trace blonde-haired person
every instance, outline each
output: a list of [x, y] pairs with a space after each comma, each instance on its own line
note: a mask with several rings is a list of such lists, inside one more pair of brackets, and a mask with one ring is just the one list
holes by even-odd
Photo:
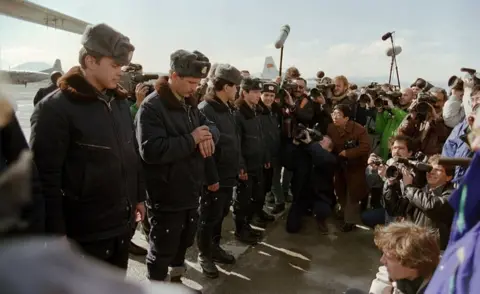
[[440, 250], [438, 234], [435, 230], [417, 225], [411, 222], [396, 222], [385, 226], [378, 226], [375, 231], [374, 238], [375, 245], [381, 250], [382, 254], [380, 261], [383, 264], [372, 283], [369, 293], [375, 294], [386, 293], [398, 294], [403, 293], [410, 293], [423, 294], [440, 260]]

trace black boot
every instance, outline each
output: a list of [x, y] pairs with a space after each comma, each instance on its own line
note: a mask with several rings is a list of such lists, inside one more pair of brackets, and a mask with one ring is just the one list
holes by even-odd
[[215, 264], [211, 258], [204, 257], [199, 254], [198, 259], [198, 261], [202, 269], [202, 272], [206, 277], [214, 279], [219, 277], [219, 272]]
[[235, 236], [237, 240], [248, 245], [254, 245], [258, 243], [258, 238], [251, 233], [251, 229], [252, 230], [248, 225], [245, 225], [239, 232], [238, 229], [235, 233]]
[[249, 226], [248, 228], [251, 234], [257, 238], [258, 239], [264, 238], [263, 237], [263, 231], [259, 230], [257, 230]]
[[263, 220], [259, 217], [258, 216], [254, 216], [252, 219], [251, 224], [256, 227], [258, 227], [264, 229], [267, 227], [267, 222]]
[[262, 209], [260, 213], [259, 212], [258, 216], [262, 221], [268, 222], [272, 222], [275, 221], [275, 217], [272, 215], [266, 212]]
[[236, 261], [234, 256], [228, 253], [222, 248], [217, 244], [215, 244], [213, 245], [212, 254], [212, 260], [217, 263], [226, 264], [235, 264], [235, 260]]
[[281, 203], [283, 204], [275, 204], [275, 206], [271, 212], [273, 214], [278, 214], [283, 212], [284, 210], [285, 212], [285, 203]]
[[129, 249], [129, 253], [133, 255], [140, 256], [144, 256], [148, 253], [146, 249], [137, 245], [131, 241], [130, 240]]
[[340, 230], [343, 232], [349, 232], [353, 231], [356, 227], [355, 224], [345, 223], [341, 226]]

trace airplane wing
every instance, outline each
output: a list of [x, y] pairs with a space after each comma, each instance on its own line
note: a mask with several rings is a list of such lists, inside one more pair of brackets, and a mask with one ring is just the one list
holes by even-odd
[[50, 9], [25, 0], [0, 0], [0, 14], [42, 25], [78, 34], [82, 34], [89, 23]]

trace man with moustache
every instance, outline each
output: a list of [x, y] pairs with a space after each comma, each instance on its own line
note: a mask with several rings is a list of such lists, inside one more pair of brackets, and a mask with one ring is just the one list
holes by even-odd
[[172, 282], [181, 283], [181, 278], [186, 270], [184, 262], [186, 251], [193, 243], [197, 229], [199, 200], [203, 189], [204, 161], [214, 153], [215, 143], [219, 137], [218, 129], [197, 109], [197, 100], [192, 97], [202, 78], [206, 77], [211, 66], [208, 57], [197, 51], [176, 50], [170, 57], [170, 70], [168, 83], [162, 85], [145, 99], [138, 111], [136, 121], [136, 133], [144, 168], [144, 173], [146, 182], [148, 215], [151, 225], [149, 237], [149, 251], [147, 257], [148, 278], [151, 280], [164, 281], [168, 279]]
[[222, 225], [224, 217], [228, 214], [232, 200], [233, 190], [237, 183], [239, 167], [240, 143], [237, 135], [236, 128], [233, 103], [242, 78], [240, 71], [229, 64], [219, 64], [210, 80], [212, 88], [204, 98], [204, 100], [199, 106], [200, 111], [217, 126], [220, 132], [220, 139], [216, 146], [216, 151], [214, 155], [208, 158], [205, 165], [206, 186], [200, 200], [200, 219], [197, 240], [199, 251], [198, 259], [205, 276], [212, 278], [217, 278], [219, 274], [214, 262], [225, 264], [231, 264], [235, 263], [235, 258], [220, 247]]
[[126, 271], [128, 263], [128, 248], [135, 214], [140, 214], [138, 220], [143, 219], [145, 212], [144, 204], [145, 192], [140, 175], [140, 164], [133, 133], [133, 122], [130, 114], [126, 91], [117, 84], [120, 80], [122, 66], [130, 63], [134, 49], [128, 38], [105, 24], [88, 26], [82, 38], [82, 46], [79, 56], [80, 65], [72, 68], [58, 80], [59, 91], [41, 100], [36, 106], [31, 118], [31, 145], [40, 177], [46, 204], [46, 229], [47, 233], [67, 238], [78, 243], [83, 251], [92, 256]]

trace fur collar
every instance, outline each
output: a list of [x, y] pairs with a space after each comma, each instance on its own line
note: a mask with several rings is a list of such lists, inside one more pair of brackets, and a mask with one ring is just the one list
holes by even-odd
[[278, 104], [274, 102], [271, 106], [271, 108], [269, 108], [260, 100], [258, 104], [259, 108], [260, 107], [262, 114], [267, 115], [274, 114], [279, 114], [281, 113], [281, 109], [279, 105]]
[[220, 112], [228, 112], [230, 109], [231, 111], [235, 110], [235, 108], [231, 103], [227, 103], [228, 105], [225, 104], [221, 99], [216, 96], [215, 96], [212, 98], [205, 99], [206, 103], [208, 103], [215, 111]]
[[258, 104], [252, 109], [243, 99], [238, 99], [237, 102], [237, 106], [241, 114], [247, 119], [251, 119], [257, 116], [263, 112], [263, 108]]
[[[96, 100], [98, 96], [98, 91], [86, 80], [80, 67], [80, 66], [73, 67], [57, 81], [57, 85], [62, 92], [70, 97], [77, 99], [84, 100]], [[106, 91], [114, 94], [116, 99], [126, 99], [128, 95], [127, 91], [118, 84], [116, 89]]]
[[[159, 87], [157, 91], [159, 98], [164, 101], [165, 105], [170, 109], [181, 110], [183, 109], [183, 106], [181, 102], [175, 95], [172, 91], [169, 83], [162, 83]], [[193, 97], [186, 97], [185, 100], [185, 104], [189, 105], [192, 107], [196, 108], [197, 106], [197, 99]]]

